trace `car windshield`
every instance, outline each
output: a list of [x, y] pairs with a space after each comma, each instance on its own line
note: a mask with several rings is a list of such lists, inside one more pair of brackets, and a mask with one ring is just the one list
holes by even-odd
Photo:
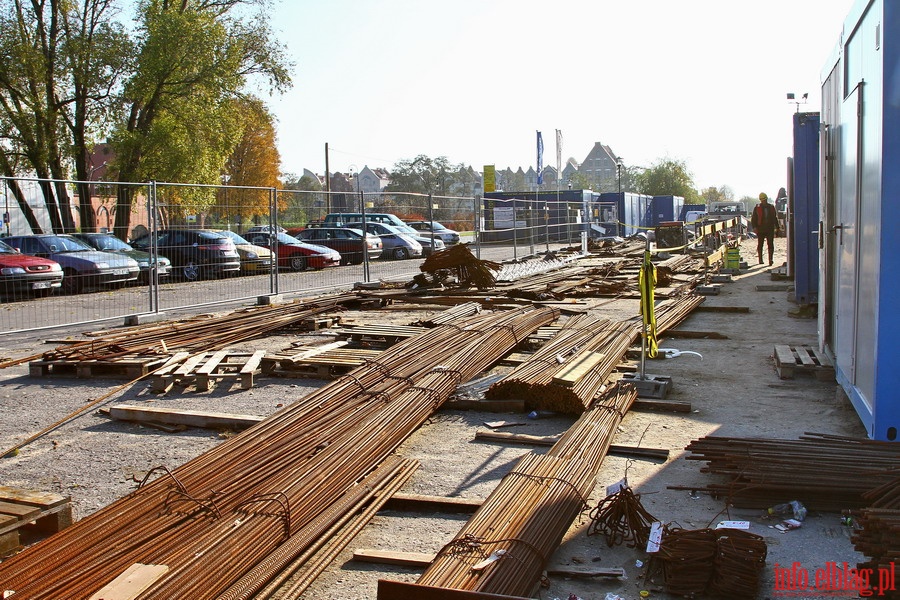
[[89, 251], [94, 250], [89, 245], [74, 238], [61, 236], [48, 236], [41, 239], [44, 245], [48, 248], [50, 252], [76, 252]]
[[113, 235], [104, 235], [102, 236], [91, 236], [91, 238], [94, 242], [95, 247], [101, 250], [120, 251], [130, 251], [134, 249], [131, 246]]
[[17, 251], [13, 248], [7, 244], [1, 241], [0, 242], [0, 253], [5, 254], [17, 254]]
[[285, 244], [294, 245], [302, 243], [301, 241], [296, 238], [285, 233], [279, 233], [275, 236], [279, 244]]
[[238, 234], [232, 231], [226, 230], [222, 230], [217, 232], [218, 233], [225, 236], [229, 238], [236, 244], [250, 245], [251, 243], [244, 238]]

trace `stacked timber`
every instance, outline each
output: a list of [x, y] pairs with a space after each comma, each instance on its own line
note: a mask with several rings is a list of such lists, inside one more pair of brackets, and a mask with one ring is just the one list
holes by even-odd
[[486, 289], [492, 287], [496, 281], [496, 277], [501, 268], [501, 264], [493, 261], [482, 260], [473, 255], [466, 244], [458, 244], [433, 254], [426, 259], [420, 267], [420, 270], [426, 273], [433, 273], [443, 270], [450, 270], [456, 273], [459, 282], [473, 285], [479, 289]]

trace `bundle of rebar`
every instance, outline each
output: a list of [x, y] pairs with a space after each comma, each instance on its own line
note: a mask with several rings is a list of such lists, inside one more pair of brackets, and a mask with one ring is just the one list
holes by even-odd
[[608, 547], [625, 543], [630, 547], [645, 548], [649, 537], [651, 526], [657, 519], [645, 509], [640, 500], [640, 494], [636, 494], [629, 486], [624, 486], [616, 492], [602, 499], [590, 514], [591, 522], [587, 530], [587, 535], [603, 535]]
[[871, 584], [870, 589], [879, 588], [879, 597], [892, 598], [900, 598], [900, 588], [897, 584], [895, 575], [896, 565], [900, 560], [900, 509], [867, 508], [853, 513], [853, 519], [858, 528], [852, 532], [851, 539], [856, 550], [871, 558], [860, 563], [856, 567], [870, 574]]
[[[640, 336], [641, 323], [636, 319], [614, 322], [598, 316], [582, 315], [570, 319], [555, 336], [525, 361], [488, 389], [485, 397], [492, 400], [517, 399], [524, 400], [528, 408], [578, 415], [591, 403], [629, 348]], [[678, 324], [704, 300], [698, 296], [684, 296], [661, 302], [657, 308], [657, 331], [662, 332]]]
[[867, 507], [866, 492], [897, 479], [900, 474], [900, 444], [824, 434], [807, 433], [796, 440], [757, 438], [735, 438], [710, 436], [691, 442], [686, 448], [691, 454], [686, 458], [708, 462], [700, 471], [727, 476], [729, 482], [722, 484], [710, 484], [701, 489], [719, 497], [725, 497], [733, 506], [763, 508], [791, 500], [800, 500], [808, 509], [828, 511]]
[[505, 313], [485, 314], [433, 329], [389, 348], [377, 360], [362, 366], [177, 469], [154, 479], [148, 474], [146, 485], [43, 542], [0, 564], [0, 589], [13, 590], [23, 598], [88, 597], [135, 563], [167, 565], [169, 571], [138, 597], [145, 599], [240, 597], [244, 597], [266, 584], [262, 577], [244, 577], [276, 550], [290, 548], [286, 561], [305, 551], [327, 527], [342, 517], [330, 508], [338, 504], [448, 397], [458, 384], [482, 371], [539, 327], [553, 321], [558, 313], [549, 309], [523, 309]]
[[419, 269], [425, 273], [434, 273], [441, 270], [450, 270], [455, 272], [460, 283], [471, 284], [480, 289], [486, 289], [494, 285], [498, 273], [501, 269], [502, 264], [492, 261], [479, 259], [469, 250], [467, 244], [457, 244], [446, 249], [435, 253], [425, 259]]
[[[292, 326], [320, 314], [340, 308], [344, 304], [357, 298], [352, 294], [339, 294], [311, 300], [233, 311], [221, 316], [141, 326], [119, 331], [108, 331], [92, 339], [59, 346], [40, 355], [43, 360], [110, 360], [121, 357], [168, 355], [178, 350], [192, 352], [204, 350], [217, 350], [242, 341], [259, 337], [276, 330]], [[34, 360], [35, 356], [0, 364], [0, 368]]]
[[637, 396], [633, 387], [623, 386], [613, 389], [579, 418], [546, 455], [529, 454], [522, 458], [450, 543], [443, 548], [418, 581], [419, 585], [505, 595], [526, 596], [534, 592], [547, 561], [580, 511], [586, 507], [586, 499], [596, 483], [596, 475], [622, 417]]
[[664, 526], [659, 551], [654, 553], [648, 570], [652, 572], [661, 567], [665, 580], [666, 591], [673, 594], [689, 597], [705, 594], [725, 598], [755, 598], [758, 592], [761, 572], [765, 565], [767, 548], [763, 537], [746, 531], [728, 528], [688, 530], [675, 527]]

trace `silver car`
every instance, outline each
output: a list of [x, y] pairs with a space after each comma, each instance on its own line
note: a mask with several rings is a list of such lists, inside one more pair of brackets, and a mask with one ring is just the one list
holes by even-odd
[[381, 239], [383, 246], [382, 258], [390, 258], [400, 260], [415, 257], [421, 257], [423, 253], [423, 248], [421, 244], [409, 235], [394, 226], [383, 223], [367, 222], [364, 227], [362, 223], [348, 223], [345, 227], [361, 230], [365, 229], [367, 233], [376, 235]]
[[24, 253], [56, 261], [62, 267], [64, 275], [62, 283], [63, 290], [68, 293], [78, 293], [90, 287], [124, 285], [137, 279], [141, 270], [138, 263], [133, 259], [121, 253], [97, 251], [84, 242], [69, 235], [59, 234], [40, 234], [8, 237], [3, 241]]

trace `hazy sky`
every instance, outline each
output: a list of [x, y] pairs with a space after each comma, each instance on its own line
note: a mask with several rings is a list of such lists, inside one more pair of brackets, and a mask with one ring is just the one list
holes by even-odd
[[630, 166], [649, 166], [664, 158], [684, 160], [698, 188], [729, 185], [738, 198], [764, 191], [773, 196], [786, 182], [786, 159], [792, 153], [791, 118], [797, 107], [786, 100], [786, 92], [810, 95], [800, 111], [819, 111], [822, 71], [834, 51], [853, 0], [560, 0], [545, 2], [524, 0], [286, 0], [277, 4], [273, 24], [294, 63], [294, 90], [269, 102], [278, 120], [278, 142], [284, 172], [325, 172], [325, 143], [330, 143], [330, 171], [393, 166], [397, 161], [423, 154], [482, 169], [484, 164], [525, 169], [536, 164], [535, 131], [542, 130], [545, 145], [544, 164], [556, 165], [555, 129], [563, 131], [562, 157], [582, 162], [596, 141], [608, 145]]

